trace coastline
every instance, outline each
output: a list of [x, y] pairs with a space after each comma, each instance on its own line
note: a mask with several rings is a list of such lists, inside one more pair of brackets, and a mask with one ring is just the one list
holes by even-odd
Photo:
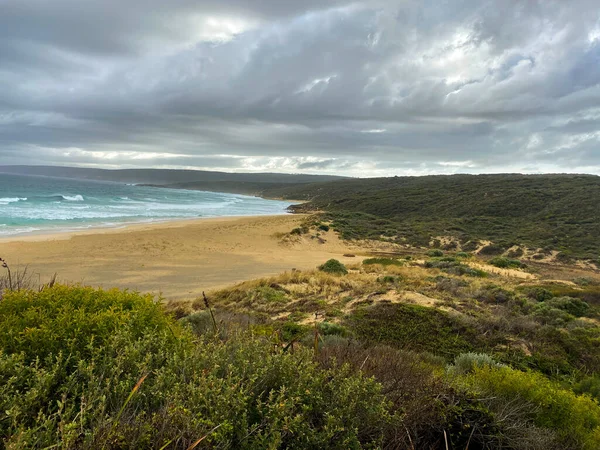
[[176, 218], [143, 222], [125, 222], [120, 224], [91, 226], [86, 228], [59, 231], [51, 230], [40, 230], [31, 232], [12, 235], [0, 236], [0, 244], [14, 242], [34, 242], [54, 240], [68, 240], [76, 236], [80, 236], [100, 234], [106, 234], [131, 231], [171, 227], [179, 227], [196, 223], [215, 221], [217, 222], [240, 219], [244, 218], [277, 217], [293, 215], [302, 215], [290, 212], [285, 212], [281, 214], [255, 215], [218, 216], [187, 218]]
[[157, 223], [134, 224], [119, 228], [88, 229], [74, 232], [10, 237], [0, 240], [0, 256], [7, 260], [13, 269], [28, 267], [28, 272], [45, 283], [56, 272], [60, 282], [76, 283], [105, 288], [115, 287], [162, 295], [166, 301], [197, 298], [202, 292], [230, 286], [243, 281], [277, 274], [294, 269], [311, 270], [333, 257], [347, 263], [359, 262], [359, 258], [346, 257], [342, 255], [358, 251], [349, 243], [341, 241], [332, 231], [326, 234], [324, 243], [303, 237], [290, 242], [281, 238], [300, 225], [306, 216], [301, 214], [283, 214], [267, 216], [247, 216], [188, 219]]

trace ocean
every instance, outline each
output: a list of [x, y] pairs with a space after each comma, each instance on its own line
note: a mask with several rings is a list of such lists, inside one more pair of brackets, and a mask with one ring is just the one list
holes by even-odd
[[268, 215], [285, 214], [290, 203], [242, 195], [149, 187], [106, 182], [34, 176], [0, 174], [0, 237], [19, 235], [74, 231], [92, 228], [115, 227], [136, 223], [148, 223], [178, 219], [187, 219], [207, 217]]

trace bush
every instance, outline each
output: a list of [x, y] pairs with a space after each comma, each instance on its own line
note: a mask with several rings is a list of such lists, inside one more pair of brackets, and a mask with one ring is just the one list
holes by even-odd
[[363, 259], [363, 264], [366, 265], [374, 265], [376, 264], [386, 266], [394, 265], [395, 266], [403, 266], [404, 262], [396, 259], [388, 258], [369, 258], [364, 260]]
[[327, 232], [331, 229], [330, 228], [328, 225], [324, 224], [319, 224], [318, 227], [318, 229], [322, 231]]
[[488, 367], [501, 367], [502, 365], [496, 362], [489, 354], [469, 352], [471, 353], [462, 353], [455, 358], [453, 365], [447, 367], [448, 373], [455, 375], [463, 375], [473, 373], [477, 368]]
[[461, 263], [450, 257], [446, 257], [442, 258], [436, 258], [425, 262], [425, 268], [436, 268], [444, 271], [449, 274], [460, 276], [465, 275], [475, 277], [486, 277], [487, 273], [481, 270], [470, 267]]
[[59, 286], [41, 292], [10, 292], [0, 304], [0, 430], [3, 448], [74, 448], [81, 449], [190, 448], [200, 437], [208, 447], [251, 448], [355, 448], [382, 446], [383, 432], [390, 421], [387, 403], [377, 382], [343, 367], [323, 369], [313, 362], [310, 352], [298, 348], [294, 353], [275, 351], [271, 342], [244, 333], [225, 341], [205, 338], [197, 341], [168, 316], [150, 297], [131, 293]]
[[544, 302], [536, 305], [533, 311], [533, 317], [543, 324], [558, 327], [564, 326], [576, 318], [565, 310], [553, 307]]
[[479, 252], [480, 255], [499, 255], [503, 253], [504, 252], [504, 248], [498, 245], [493, 244], [489, 244], [489, 245], [483, 247]]
[[573, 391], [579, 394], [588, 394], [595, 398], [598, 401], [600, 401], [600, 375], [595, 375], [593, 376], [589, 376], [585, 378], [575, 385]]
[[507, 303], [515, 298], [515, 294], [514, 293], [495, 285], [491, 284], [485, 286], [479, 290], [475, 293], [475, 298], [480, 301], [488, 303], [502, 304]]
[[586, 315], [589, 311], [590, 307], [587, 303], [579, 299], [565, 296], [565, 297], [552, 298], [552, 299], [546, 301], [545, 305], [565, 311], [570, 314], [576, 317], [582, 317]]
[[574, 448], [595, 449], [600, 448], [600, 407], [597, 402], [586, 396], [579, 396], [538, 374], [530, 372], [522, 372], [506, 367], [496, 367], [486, 365], [475, 368], [472, 374], [465, 377], [467, 384], [479, 391], [481, 395], [496, 396], [503, 399], [507, 402], [526, 402], [530, 405], [526, 410], [530, 418], [536, 426], [550, 429], [555, 431], [563, 443], [563, 448]]
[[318, 324], [318, 329], [321, 334], [325, 336], [329, 336], [333, 335], [340, 336], [344, 337], [350, 334], [348, 330], [340, 324], [325, 321]]
[[518, 269], [528, 267], [519, 260], [502, 257], [495, 257], [489, 261], [489, 264], [501, 268], [513, 268]]
[[427, 256], [432, 257], [440, 257], [444, 255], [444, 253], [442, 250], [436, 249], [432, 249], [434, 250], [430, 250], [427, 252]]
[[539, 302], [543, 302], [549, 300], [553, 298], [553, 293], [546, 289], [541, 287], [534, 287], [530, 288], [526, 288], [525, 293], [528, 298], [535, 300]]
[[441, 356], [452, 358], [459, 354], [473, 350], [473, 345], [478, 341], [475, 331], [464, 326], [455, 318], [443, 311], [418, 305], [382, 303], [354, 311], [346, 320], [346, 324], [351, 331], [367, 342], [376, 343], [384, 343], [399, 348], [420, 352], [424, 351]]
[[318, 268], [319, 270], [324, 272], [334, 274], [345, 275], [349, 272], [344, 265], [339, 261], [335, 259], [330, 259], [325, 263]]

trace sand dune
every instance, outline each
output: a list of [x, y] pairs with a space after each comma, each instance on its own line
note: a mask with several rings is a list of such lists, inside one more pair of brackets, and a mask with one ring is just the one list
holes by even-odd
[[97, 230], [78, 233], [26, 237], [0, 240], [0, 255], [15, 266], [28, 264], [31, 271], [40, 275], [42, 282], [57, 271], [60, 281], [77, 282], [93, 286], [128, 288], [145, 292], [162, 293], [166, 300], [197, 297], [203, 291], [227, 286], [245, 280], [279, 273], [293, 268], [312, 269], [332, 257], [348, 262], [355, 262], [358, 258], [346, 258], [341, 255], [355, 250], [342, 242], [331, 232], [325, 236], [325, 244], [306, 238], [283, 243], [280, 236], [298, 226], [305, 217], [300, 215], [276, 216], [208, 219], [133, 226], [123, 229]]

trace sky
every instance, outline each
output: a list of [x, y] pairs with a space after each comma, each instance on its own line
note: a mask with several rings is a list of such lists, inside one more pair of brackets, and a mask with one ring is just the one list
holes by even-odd
[[527, 173], [554, 172], [600, 173], [600, 11], [597, 0], [393, 1], [295, 0], [0, 0], [0, 164], [35, 164], [122, 168], [144, 167], [205, 169], [244, 172], [280, 172], [369, 176], [517, 172]]

